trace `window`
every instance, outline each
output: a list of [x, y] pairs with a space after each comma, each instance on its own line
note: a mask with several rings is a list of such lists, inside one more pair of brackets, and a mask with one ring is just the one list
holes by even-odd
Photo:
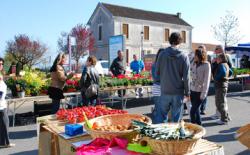
[[126, 37], [128, 40], [129, 36], [129, 25], [127, 24], [123, 24], [123, 33]]
[[165, 42], [169, 41], [169, 29], [165, 29]]
[[99, 25], [98, 28], [98, 39], [99, 41], [102, 40], [102, 25]]
[[186, 31], [182, 31], [181, 34], [182, 38], [182, 42], [185, 43], [186, 43]]
[[149, 40], [149, 26], [144, 26], [144, 40]]
[[129, 63], [129, 51], [130, 50], [126, 49], [126, 63]]

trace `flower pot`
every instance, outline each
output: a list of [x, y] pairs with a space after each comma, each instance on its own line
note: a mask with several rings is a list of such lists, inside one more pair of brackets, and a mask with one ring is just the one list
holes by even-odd
[[17, 92], [19, 98], [21, 98], [25, 97], [25, 92], [23, 91], [21, 92]]

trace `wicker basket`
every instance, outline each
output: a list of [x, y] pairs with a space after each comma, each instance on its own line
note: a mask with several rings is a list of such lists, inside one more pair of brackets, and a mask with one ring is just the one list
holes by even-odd
[[[147, 141], [148, 145], [150, 146], [152, 150], [155, 154], [168, 155], [180, 155], [192, 152], [198, 141], [200, 139], [205, 135], [205, 130], [203, 127], [193, 124], [189, 123], [185, 123], [185, 128], [189, 130], [193, 130], [194, 131], [194, 135], [193, 139], [181, 140], [156, 140], [149, 137], [143, 137], [142, 139], [143, 141]], [[177, 125], [173, 123], [169, 123], [167, 124], [160, 124], [168, 126], [171, 125]]]
[[240, 128], [237, 132], [236, 138], [244, 145], [250, 149], [250, 124], [248, 124]]
[[[144, 117], [147, 121], [147, 123], [151, 124], [152, 122], [150, 118], [146, 116], [137, 114], [116, 114], [112, 115], [108, 115], [99, 117], [89, 120], [92, 125], [95, 121], [99, 126], [118, 125], [126, 125], [126, 126], [131, 124], [131, 120], [139, 120]], [[85, 128], [92, 138], [100, 138], [111, 139], [115, 137], [119, 137], [128, 139], [130, 143], [133, 139], [137, 138], [138, 134], [139, 133], [133, 130], [117, 131], [99, 131], [91, 129], [87, 127], [86, 122], [85, 124]]]

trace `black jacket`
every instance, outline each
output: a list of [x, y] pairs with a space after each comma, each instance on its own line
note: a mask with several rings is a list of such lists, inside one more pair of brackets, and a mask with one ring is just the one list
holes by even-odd
[[110, 67], [110, 70], [114, 76], [120, 75], [121, 74], [125, 74], [125, 69], [124, 65], [123, 60], [118, 57], [114, 59]]
[[81, 91], [83, 91], [87, 89], [91, 84], [91, 82], [95, 84], [99, 85], [99, 75], [97, 71], [94, 66], [89, 66], [91, 67], [84, 67], [80, 81], [80, 85]]

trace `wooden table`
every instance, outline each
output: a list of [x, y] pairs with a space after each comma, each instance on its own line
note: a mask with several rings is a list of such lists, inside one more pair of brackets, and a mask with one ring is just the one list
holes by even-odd
[[[39, 135], [38, 133], [39, 141], [39, 155], [75, 155], [76, 153], [74, 151], [72, 143], [78, 142], [81, 141], [91, 140], [91, 137], [88, 135], [82, 136], [67, 140], [58, 135], [59, 133], [64, 132], [64, 123], [60, 121], [56, 120], [54, 115], [50, 115], [46, 116], [37, 118], [38, 125], [38, 129]], [[217, 144], [203, 139], [200, 139], [193, 152], [185, 155], [197, 155], [195, 154], [204, 155], [224, 155], [224, 150], [223, 146]], [[151, 155], [156, 155], [155, 153]]]
[[65, 122], [56, 120], [54, 115], [47, 115], [49, 116], [39, 117], [37, 118], [38, 126], [39, 150], [39, 155], [75, 155], [75, 152], [72, 151], [72, 143], [84, 140], [90, 139], [92, 138], [88, 135], [80, 136], [70, 139], [66, 140], [58, 134], [64, 132], [64, 128]]

